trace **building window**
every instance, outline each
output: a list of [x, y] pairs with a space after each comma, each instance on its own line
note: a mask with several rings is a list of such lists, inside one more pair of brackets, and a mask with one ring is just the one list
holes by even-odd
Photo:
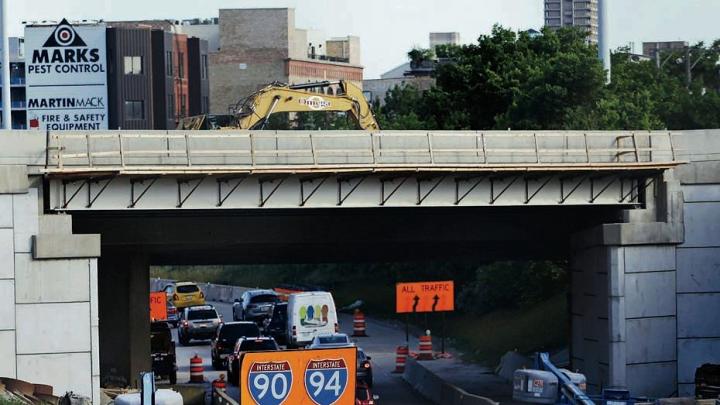
[[209, 97], [207, 96], [203, 96], [201, 102], [201, 113], [207, 113], [209, 110]]
[[181, 96], [180, 99], [181, 106], [180, 107], [180, 112], [179, 112], [181, 117], [185, 117], [186, 115], [186, 98], [185, 96]]
[[201, 58], [201, 78], [203, 79], [207, 79], [208, 77], [208, 55], [202, 55]]
[[169, 76], [173, 76], [173, 62], [172, 53], [171, 51], [167, 51], [165, 55], [166, 75]]
[[168, 117], [173, 117], [174, 119], [175, 111], [175, 104], [174, 95], [168, 95], [168, 106], [167, 113]]
[[125, 120], [145, 120], [144, 101], [140, 100], [126, 100], [124, 103], [124, 112]]
[[180, 78], [184, 78], [184, 54], [181, 52], [179, 52], [178, 55], [178, 75]]
[[127, 75], [139, 75], [143, 73], [143, 58], [140, 56], [124, 56], [124, 73]]

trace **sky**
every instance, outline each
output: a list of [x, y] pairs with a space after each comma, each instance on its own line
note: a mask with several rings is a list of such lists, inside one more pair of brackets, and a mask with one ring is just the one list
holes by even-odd
[[[177, 19], [217, 17], [219, 8], [290, 7], [296, 8], [296, 27], [319, 30], [329, 37], [356, 35], [361, 39], [362, 62], [365, 67], [365, 78], [377, 78], [381, 74], [405, 62], [407, 52], [415, 46], [428, 47], [428, 32], [459, 32], [463, 43], [474, 43], [481, 34], [488, 34], [495, 23], [517, 30], [542, 27], [543, 21], [543, 0], [5, 0], [9, 8], [8, 14], [9, 32], [10, 36], [22, 36], [22, 21], [60, 20], [64, 17], [73, 20]], [[713, 40], [720, 37], [720, 0], [608, 0], [611, 44], [612, 49], [635, 41], [636, 51], [641, 52], [642, 41], [686, 40], [692, 42]]]

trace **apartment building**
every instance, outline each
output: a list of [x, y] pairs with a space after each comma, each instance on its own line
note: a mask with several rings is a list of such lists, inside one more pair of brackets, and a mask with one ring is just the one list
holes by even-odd
[[552, 28], [558, 28], [570, 26], [581, 28], [587, 32], [589, 43], [598, 44], [599, 26], [598, 0], [544, 0], [545, 18], [545, 25]]

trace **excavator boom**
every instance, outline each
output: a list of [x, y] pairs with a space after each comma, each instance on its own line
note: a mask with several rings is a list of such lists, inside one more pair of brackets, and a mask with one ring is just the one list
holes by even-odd
[[[234, 123], [230, 128], [235, 129], [263, 129], [267, 123], [270, 116], [275, 113], [306, 112], [344, 112], [349, 114], [362, 130], [375, 131], [380, 129], [371, 109], [360, 88], [347, 81], [329, 82], [322, 82], [297, 85], [271, 84], [251, 95], [236, 105], [231, 111], [235, 118]], [[188, 117], [180, 123], [178, 129], [199, 129], [208, 127], [208, 121], [207, 116]], [[310, 91], [308, 90], [328, 88], [335, 85], [339, 88], [336, 95]], [[224, 129], [229, 127], [220, 127]]]

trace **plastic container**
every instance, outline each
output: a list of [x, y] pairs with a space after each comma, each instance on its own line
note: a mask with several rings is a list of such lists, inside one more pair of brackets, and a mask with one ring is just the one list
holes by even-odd
[[[183, 398], [178, 392], [167, 389], [161, 389], [156, 391], [155, 396], [155, 405], [183, 405]], [[124, 394], [117, 396], [114, 401], [115, 405], [141, 405], [141, 395], [138, 391], [137, 393]]]
[[526, 369], [514, 371], [513, 386], [513, 399], [522, 402], [542, 404], [556, 404], [558, 397], [558, 378], [550, 372], [538, 370]]

